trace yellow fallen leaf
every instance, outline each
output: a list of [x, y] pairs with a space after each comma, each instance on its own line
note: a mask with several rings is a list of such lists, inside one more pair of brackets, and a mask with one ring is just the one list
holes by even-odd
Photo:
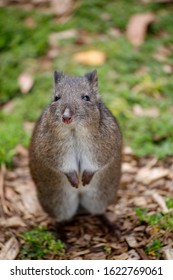
[[101, 65], [105, 62], [106, 58], [105, 53], [104, 53], [101, 51], [94, 50], [90, 50], [88, 51], [76, 53], [73, 57], [73, 59], [77, 62], [88, 65], [95, 66]]

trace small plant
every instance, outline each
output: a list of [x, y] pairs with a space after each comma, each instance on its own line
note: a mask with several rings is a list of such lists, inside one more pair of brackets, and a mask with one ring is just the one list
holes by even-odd
[[146, 222], [147, 213], [147, 209], [138, 207], [136, 207], [135, 210], [137, 216], [140, 222]]
[[160, 250], [163, 246], [163, 245], [160, 241], [159, 239], [154, 239], [153, 241], [152, 239], [152, 244], [147, 246], [146, 247], [145, 251], [147, 254], [152, 256], [155, 257], [159, 258], [161, 256], [160, 251]]
[[[161, 255], [160, 250], [164, 245], [161, 240], [164, 240], [164, 235], [165, 231], [169, 232], [173, 232], [173, 211], [171, 211], [167, 213], [157, 212], [153, 214], [149, 214], [147, 210], [148, 209], [136, 207], [135, 210], [137, 216], [140, 222], [141, 223], [145, 223], [149, 226], [151, 227], [150, 233], [151, 231], [151, 237], [149, 240], [149, 244], [145, 247], [145, 252], [153, 257], [160, 258]], [[172, 208], [172, 204], [173, 200], [172, 198], [166, 198], [167, 207], [168, 207]]]
[[[172, 231], [173, 231], [173, 211], [171, 211], [167, 213], [158, 212], [153, 214], [149, 214], [147, 210], [148, 209], [138, 207], [134, 209], [138, 218], [141, 223], [144, 222], [148, 224], [149, 225], [156, 225], [161, 229], [166, 229]], [[166, 198], [165, 201], [166, 199], [167, 206], [169, 209], [172, 208], [173, 199], [171, 198]]]
[[173, 208], [173, 198], [167, 197], [165, 199], [166, 204], [168, 208], [169, 209]]
[[64, 245], [60, 240], [56, 240], [54, 234], [46, 229], [45, 227], [36, 227], [24, 233], [23, 232], [23, 236], [24, 244], [20, 253], [20, 259], [44, 259], [48, 258], [48, 255], [53, 257], [60, 256], [64, 253]]
[[112, 250], [110, 246], [104, 246], [104, 248], [103, 248], [106, 254], [110, 254]]
[[165, 230], [167, 229], [173, 232], [173, 211], [171, 211], [164, 215], [160, 223], [161, 228], [165, 229]]

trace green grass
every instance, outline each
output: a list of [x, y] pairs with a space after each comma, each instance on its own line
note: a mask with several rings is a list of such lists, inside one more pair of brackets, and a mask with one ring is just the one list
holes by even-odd
[[23, 241], [23, 244], [21, 249], [19, 258], [22, 259], [30, 259], [34, 260], [41, 259], [55, 258], [63, 255], [64, 251], [64, 245], [60, 240], [56, 240], [54, 234], [43, 227], [36, 227], [32, 229], [23, 233], [22, 237]]
[[12, 157], [14, 156], [15, 152], [15, 147], [20, 143], [21, 143], [25, 146], [27, 146], [29, 139], [29, 135], [24, 131], [22, 123], [22, 119], [20, 117], [6, 116], [6, 117], [2, 115], [1, 117], [0, 115], [0, 135], [1, 133], [0, 140], [0, 163], [4, 162], [10, 166], [11, 164]]
[[[150, 214], [147, 209], [138, 207], [135, 210], [137, 218], [141, 224], [144, 223], [148, 226], [150, 226], [150, 237], [148, 240], [148, 244], [146, 244], [145, 248], [145, 252], [150, 255], [154, 257], [159, 258], [161, 257], [161, 249], [164, 245], [164, 238], [165, 232], [172, 232], [173, 234], [173, 211], [171, 211], [167, 213], [159, 212], [155, 212], [154, 214]], [[166, 199], [165, 197], [166, 204], [168, 208], [169, 209], [173, 208], [173, 199], [169, 197], [167, 197]]]
[[[162, 158], [173, 153], [173, 122], [172, 113], [173, 91], [172, 74], [165, 73], [164, 65], [172, 65], [173, 57], [172, 53], [173, 33], [173, 6], [161, 4], [143, 4], [136, 0], [120, 0], [116, 1], [96, 0], [91, 1], [87, 0], [80, 3], [69, 20], [64, 23], [57, 23], [52, 15], [43, 14], [39, 9], [28, 11], [17, 8], [8, 7], [0, 9], [0, 58], [1, 62], [0, 75], [0, 105], [13, 99], [15, 104], [13, 111], [8, 115], [2, 111], [0, 115], [0, 162], [11, 163], [15, 147], [19, 142], [28, 147], [30, 136], [23, 128], [23, 123], [29, 121], [35, 121], [44, 107], [48, 104], [53, 92], [53, 69], [57, 69], [71, 75], [82, 75], [96, 67], [79, 64], [73, 60], [73, 54], [77, 52], [92, 49], [103, 51], [106, 55], [106, 63], [98, 67], [99, 85], [102, 97], [106, 104], [117, 117], [121, 125], [125, 144], [130, 145], [136, 155], [143, 156], [151, 154]], [[143, 44], [139, 50], [134, 49], [125, 36], [125, 32], [128, 21], [132, 14], [149, 11], [156, 13], [157, 21], [151, 26]], [[50, 33], [76, 28], [79, 33], [83, 30], [90, 39], [89, 43], [81, 45], [77, 44], [75, 39], [59, 40], [58, 45], [59, 56], [51, 61], [49, 69], [45, 70], [42, 64], [49, 49], [48, 38]], [[31, 91], [26, 95], [21, 94], [17, 80], [19, 75], [24, 71], [30, 71], [34, 77], [34, 85]], [[134, 116], [133, 108], [137, 103], [145, 110], [152, 107], [158, 108], [159, 116], [155, 118], [147, 116]], [[156, 59], [155, 55], [161, 47], [171, 51], [161, 60]], [[116, 39], [109, 34], [110, 29], [118, 28], [121, 33]], [[25, 23], [28, 16], [34, 20], [36, 27], [31, 29]], [[107, 20], [102, 19], [107, 16]]]
[[161, 256], [161, 255], [160, 251], [163, 246], [163, 244], [159, 241], [161, 240], [155, 239], [151, 241], [151, 245], [146, 246], [145, 252], [149, 255], [155, 257], [160, 258]]

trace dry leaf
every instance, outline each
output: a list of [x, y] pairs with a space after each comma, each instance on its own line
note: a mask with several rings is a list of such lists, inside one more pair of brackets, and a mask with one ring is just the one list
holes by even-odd
[[48, 39], [49, 45], [53, 48], [57, 47], [58, 45], [58, 40], [62, 40], [66, 39], [75, 38], [77, 35], [77, 31], [74, 29], [70, 29], [68, 30], [67, 30], [59, 32], [54, 32], [49, 35]]
[[21, 74], [20, 75], [18, 79], [19, 86], [21, 91], [23, 94], [27, 94], [31, 89], [33, 85], [34, 82], [33, 79], [32, 75], [26, 72], [24, 72]]
[[137, 172], [137, 167], [132, 166], [132, 164], [130, 163], [125, 162], [123, 163], [122, 164], [122, 172], [125, 173], [123, 172], [131, 173], [132, 173], [132, 174]]
[[133, 200], [134, 205], [138, 207], [144, 207], [148, 204], [147, 203], [146, 197], [135, 197]]
[[122, 253], [121, 255], [117, 255], [113, 256], [112, 260], [113, 259], [114, 260], [127, 260], [128, 258], [128, 254], [126, 253]]
[[133, 182], [134, 179], [133, 176], [130, 175], [126, 173], [123, 173], [121, 177], [121, 184], [123, 185], [127, 185]]
[[36, 123], [32, 122], [27, 121], [29, 122], [24, 122], [23, 126], [24, 126], [25, 131], [30, 133], [33, 132], [33, 131], [35, 124]]
[[152, 192], [152, 197], [154, 200], [155, 201], [156, 201], [161, 208], [164, 213], [168, 213], [168, 211], [169, 211], [163, 198], [156, 192], [154, 192], [153, 194]]
[[83, 260], [82, 257], [78, 256], [73, 258], [71, 259], [73, 260]]
[[51, 0], [52, 12], [57, 15], [60, 16], [65, 15], [63, 14], [68, 14], [72, 9], [72, 0]]
[[95, 66], [101, 65], [105, 62], [106, 58], [105, 53], [104, 53], [100, 51], [94, 50], [90, 50], [88, 51], [76, 53], [73, 57], [73, 59], [77, 62], [88, 65]]
[[19, 216], [14, 216], [7, 219], [3, 219], [5, 218], [0, 219], [0, 226], [8, 227], [12, 227], [16, 228], [21, 227], [25, 227], [26, 225], [23, 221]]
[[150, 258], [148, 256], [142, 248], [136, 248], [137, 253], [140, 255], [142, 260], [149, 260]]
[[14, 260], [17, 256], [19, 252], [19, 244], [17, 240], [13, 237], [11, 238], [9, 239], [11, 240], [8, 240], [2, 249], [0, 253], [0, 260]]
[[21, 185], [18, 189], [19, 193], [20, 191], [22, 201], [25, 208], [25, 210], [26, 214], [30, 213], [31, 214], [36, 215], [36, 216], [41, 214], [42, 212], [42, 210], [37, 198], [36, 192], [35, 188], [30, 185], [23, 186]]
[[171, 248], [163, 248], [162, 250], [164, 257], [164, 259], [169, 260], [173, 260], [173, 249]]
[[134, 115], [139, 116], [139, 117], [142, 116], [146, 116], [155, 118], [159, 116], [160, 114], [159, 110], [157, 109], [159, 108], [151, 107], [147, 109], [143, 109], [140, 105], [136, 104], [135, 106], [134, 104], [133, 111]]
[[14, 108], [15, 104], [14, 100], [12, 100], [8, 102], [3, 106], [3, 112], [7, 114], [13, 113], [12, 112]]
[[144, 232], [146, 226], [144, 225], [140, 225], [142, 226], [139, 226], [135, 228], [134, 229], [135, 232], [142, 232], [140, 231]]
[[129, 235], [125, 237], [127, 244], [128, 242], [129, 247], [134, 248], [141, 246], [139, 245], [141, 244], [137, 242], [134, 236], [130, 235]]
[[150, 158], [146, 165], [147, 166], [145, 167], [150, 169], [156, 165], [158, 161], [158, 159], [154, 157], [154, 159], [153, 157], [150, 161]]
[[104, 252], [99, 252], [97, 253], [91, 253], [84, 256], [84, 259], [87, 260], [105, 260], [106, 258], [106, 256]]
[[129, 255], [128, 260], [140, 260], [140, 256], [139, 255], [136, 251], [136, 250], [133, 249], [129, 251], [128, 254]]
[[172, 74], [173, 72], [173, 66], [171, 65], [165, 64], [167, 65], [163, 65], [163, 69], [166, 74]]
[[123, 154], [128, 155], [132, 155], [133, 153], [132, 148], [127, 146], [123, 147]]
[[143, 42], [145, 38], [147, 31], [148, 26], [155, 21], [155, 15], [152, 13], [140, 13], [142, 14], [137, 14], [131, 17], [127, 27], [127, 37], [132, 44], [133, 45], [136, 47], [139, 47]]
[[28, 157], [28, 149], [27, 149], [20, 144], [18, 144], [15, 149], [15, 154], [18, 155], [22, 156], [23, 157]]
[[7, 202], [5, 198], [5, 186], [4, 181], [5, 183], [6, 168], [4, 164], [2, 164], [0, 168], [0, 202], [2, 206], [2, 209], [4, 213], [9, 214], [9, 210], [7, 204]]
[[144, 168], [141, 168], [137, 174], [136, 179], [137, 182], [140, 182], [144, 184], [148, 184], [147, 185], [151, 183], [160, 179], [161, 178], [165, 177], [169, 174], [169, 170], [159, 167], [158, 168], [154, 168], [150, 169], [146, 167], [142, 167]]
[[47, 54], [48, 58], [52, 60], [52, 59], [56, 58], [59, 54], [60, 53], [58, 49], [59, 48], [53, 48], [49, 50]]
[[90, 252], [89, 249], [85, 249], [87, 250], [82, 250], [78, 252], [76, 252], [73, 254], [73, 258], [83, 255], [84, 255]]

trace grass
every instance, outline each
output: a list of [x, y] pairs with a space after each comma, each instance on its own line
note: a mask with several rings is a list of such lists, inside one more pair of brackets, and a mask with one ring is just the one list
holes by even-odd
[[163, 244], [159, 241], [161, 240], [155, 239], [153, 241], [152, 239], [151, 245], [146, 246], [146, 250], [145, 250], [148, 255], [155, 257], [160, 258], [161, 254], [160, 251], [163, 246]]
[[[1, 61], [0, 78], [0, 105], [12, 100], [15, 105], [12, 111], [8, 114], [2, 110], [0, 114], [0, 163], [6, 162], [10, 166], [15, 150], [15, 146], [20, 143], [28, 147], [30, 136], [23, 128], [25, 122], [30, 121], [35, 122], [43, 108], [48, 104], [53, 92], [53, 80], [52, 75], [53, 69], [61, 70], [70, 75], [81, 75], [93, 69], [93, 67], [78, 63], [73, 60], [73, 54], [77, 52], [92, 49], [103, 51], [106, 56], [106, 63], [97, 68], [99, 76], [99, 86], [102, 97], [106, 104], [117, 117], [121, 125], [125, 143], [131, 146], [135, 154], [139, 156], [152, 155], [162, 158], [173, 153], [173, 125], [172, 112], [173, 92], [172, 74], [164, 70], [166, 66], [171, 67], [172, 63], [173, 23], [173, 6], [153, 3], [143, 4], [136, 0], [121, 0], [116, 1], [96, 0], [92, 1], [86, 0], [78, 6], [69, 20], [64, 23], [57, 23], [52, 15], [44, 14], [38, 10], [27, 11], [19, 8], [6, 7], [0, 9], [0, 57]], [[134, 13], [152, 11], [156, 14], [157, 20], [151, 27], [143, 44], [139, 50], [134, 49], [125, 36], [125, 32], [128, 21]], [[48, 38], [51, 33], [70, 29], [76, 29], [78, 33], [85, 32], [85, 37], [89, 38], [88, 43], [79, 45], [75, 39], [66, 39], [58, 41], [58, 49], [59, 55], [53, 60], [49, 59], [49, 67], [43, 68], [49, 48]], [[32, 73], [34, 80], [34, 85], [30, 92], [26, 95], [21, 94], [17, 79], [24, 70]], [[146, 115], [136, 116], [133, 109], [137, 103], [144, 111], [150, 108], [157, 108], [159, 113], [155, 118]], [[120, 29], [120, 36], [114, 39], [109, 31], [116, 28]], [[163, 48], [167, 50], [167, 54], [158, 59], [156, 55]], [[33, 20], [35, 27], [31, 28], [27, 26], [26, 21], [29, 17]]]
[[[168, 232], [173, 232], [173, 211], [169, 210], [171, 211], [167, 213], [159, 212], [155, 212], [154, 214], [150, 214], [147, 209], [138, 207], [135, 210], [137, 218], [141, 224], [144, 223], [148, 226], [150, 226], [150, 236], [148, 240], [148, 244], [145, 247], [145, 252], [152, 257], [161, 258], [161, 249], [164, 245], [164, 237], [167, 231]], [[173, 199], [169, 197], [166, 197], [165, 200], [168, 209], [172, 209], [173, 207]]]
[[34, 260], [51, 258], [55, 258], [63, 255], [64, 251], [64, 245], [60, 240], [56, 240], [54, 234], [43, 227], [36, 227], [28, 231], [24, 232], [22, 237], [23, 239], [23, 243], [19, 258], [22, 259], [30, 259]]

